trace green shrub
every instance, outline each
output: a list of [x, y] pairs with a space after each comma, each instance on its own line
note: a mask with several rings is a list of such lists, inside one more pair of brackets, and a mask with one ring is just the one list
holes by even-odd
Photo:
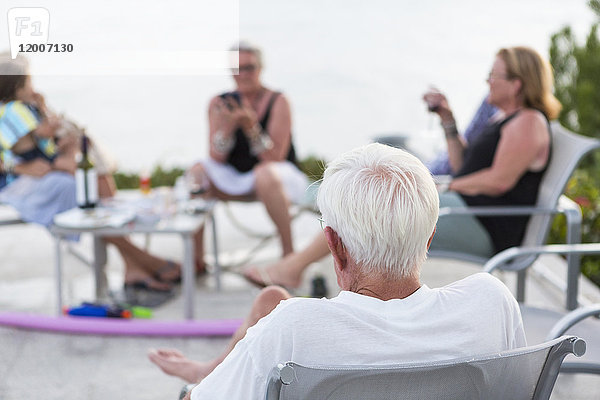
[[[551, 37], [550, 58], [555, 74], [555, 95], [564, 107], [558, 119], [562, 125], [572, 130], [591, 137], [600, 137], [600, 66], [600, 41], [598, 37], [598, 23], [592, 25], [584, 44], [580, 45], [576, 41], [570, 27], [565, 27]], [[583, 215], [582, 242], [600, 242], [600, 221], [599, 217], [600, 207], [600, 154], [595, 154], [585, 159], [569, 182], [565, 193], [581, 206]], [[582, 272], [600, 286], [600, 257], [587, 256], [582, 258]], [[549, 238], [552, 243], [564, 243], [566, 225], [563, 217], [556, 217]], [[600, 0], [590, 0], [588, 3], [593, 12], [600, 18]]]
[[121, 190], [126, 189], [132, 189], [139, 188], [139, 175], [135, 173], [129, 173], [118, 171], [113, 174], [113, 175], [117, 189]]
[[174, 186], [176, 181], [178, 177], [183, 175], [185, 171], [184, 169], [177, 167], [173, 168], [169, 170], [164, 170], [162, 167], [158, 166], [152, 171], [151, 178], [151, 187], [169, 186], [170, 187]]
[[[152, 172], [150, 177], [151, 187], [169, 186], [170, 187], [174, 186], [176, 179], [184, 173], [184, 169], [177, 167], [167, 170], [164, 169], [160, 166], [156, 166]], [[136, 173], [129, 173], [118, 171], [113, 175], [118, 190], [129, 189], [138, 189], [140, 186], [140, 174]]]
[[326, 163], [324, 160], [311, 155], [304, 159], [298, 162], [299, 167], [302, 172], [313, 182], [322, 179], [324, 171], [326, 167]]
[[[151, 187], [170, 186], [174, 186], [176, 179], [186, 171], [182, 168], [177, 167], [167, 170], [160, 166], [156, 166], [151, 174]], [[300, 168], [307, 176], [310, 180], [315, 181], [321, 179], [325, 168], [325, 161], [314, 156], [310, 156], [298, 162]], [[135, 189], [139, 188], [140, 174], [118, 171], [113, 174], [117, 188], [121, 190], [126, 189]]]
[[[582, 227], [582, 243], [596, 243], [600, 242], [600, 169], [597, 162], [595, 168], [589, 167], [585, 169], [578, 169], [570, 180], [564, 193], [581, 207], [583, 216]], [[583, 256], [581, 266], [582, 273], [600, 286], [600, 256]], [[548, 242], [552, 243], [564, 243], [566, 235], [566, 225], [564, 216], [560, 216], [554, 219]]]

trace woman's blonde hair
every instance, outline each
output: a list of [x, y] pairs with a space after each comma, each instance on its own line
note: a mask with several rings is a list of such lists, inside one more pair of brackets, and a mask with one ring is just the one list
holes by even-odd
[[529, 108], [533, 108], [538, 110], [545, 114], [547, 118], [551, 120], [557, 118], [562, 108], [562, 106], [552, 92], [554, 80], [551, 65], [533, 49], [526, 47], [501, 48], [497, 54], [506, 64], [508, 79], [518, 79], [522, 82], [521, 92], [525, 106]]

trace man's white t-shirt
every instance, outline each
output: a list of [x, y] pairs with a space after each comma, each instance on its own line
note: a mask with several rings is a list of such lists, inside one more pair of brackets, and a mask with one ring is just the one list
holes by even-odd
[[291, 361], [308, 366], [329, 365], [380, 365], [432, 361], [479, 355], [525, 346], [526, 342], [519, 307], [513, 296], [503, 283], [487, 273], [478, 273], [441, 288], [431, 289], [424, 285], [407, 298], [384, 301], [344, 290], [334, 299], [293, 298], [282, 302], [269, 314], [252, 327], [223, 362], [192, 391], [192, 400], [217, 399], [261, 399], [265, 397], [267, 377], [276, 364]]

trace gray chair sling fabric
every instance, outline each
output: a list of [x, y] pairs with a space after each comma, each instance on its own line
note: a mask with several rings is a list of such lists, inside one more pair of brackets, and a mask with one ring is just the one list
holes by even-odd
[[552, 391], [561, 362], [567, 354], [582, 355], [585, 351], [585, 341], [574, 336], [565, 336], [539, 345], [483, 356], [432, 363], [411, 364], [392, 366], [325, 366], [317, 368], [302, 366], [292, 362], [274, 368], [267, 383], [267, 400], [315, 400], [326, 399], [330, 400], [399, 399], [433, 399], [444, 400], [449, 399], [499, 399], [548, 399]]
[[[550, 228], [553, 216], [558, 213], [563, 213], [567, 218], [568, 231], [567, 236], [567, 243], [578, 243], [581, 239], [581, 212], [579, 206], [565, 196], [561, 196], [571, 175], [582, 158], [592, 150], [600, 148], [600, 140], [583, 136], [569, 131], [555, 121], [551, 124], [552, 144], [552, 152], [550, 164], [542, 180], [535, 207], [482, 207], [444, 208], [440, 209], [440, 219], [447, 215], [531, 215], [521, 246], [540, 246], [545, 244]], [[537, 256], [532, 254], [514, 258], [499, 268], [506, 270], [519, 271], [517, 286], [517, 298], [520, 302], [524, 301], [525, 285], [525, 274], [524, 269], [536, 260]], [[567, 308], [572, 309], [576, 307], [577, 281], [579, 270], [579, 255], [571, 255], [569, 262], [569, 268], [573, 270], [569, 277], [569, 291], [567, 301]], [[460, 253], [448, 251], [430, 251], [430, 257], [449, 257], [483, 264], [488, 260], [466, 253]]]
[[579, 308], [566, 314], [550, 310], [521, 305], [521, 311], [528, 343], [532, 344], [554, 339], [564, 334], [575, 335], [582, 338], [586, 341], [586, 354], [579, 358], [568, 356], [562, 364], [560, 369], [560, 373], [577, 373], [600, 374], [600, 320], [591, 316], [600, 316], [600, 303]]

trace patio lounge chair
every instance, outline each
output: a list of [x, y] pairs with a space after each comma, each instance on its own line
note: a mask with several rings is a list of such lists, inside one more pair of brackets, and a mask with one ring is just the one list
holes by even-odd
[[6, 209], [8, 216], [0, 218], [0, 227], [5, 226], [22, 224], [25, 223], [16, 212], [12, 212], [15, 211], [8, 205], [1, 202], [0, 203], [0, 209]]
[[[510, 216], [519, 215], [531, 215], [521, 246], [533, 247], [545, 244], [550, 228], [553, 216], [559, 213], [566, 215], [567, 225], [567, 244], [579, 243], [581, 239], [581, 214], [580, 207], [574, 202], [562, 194], [567, 182], [580, 160], [592, 150], [600, 148], [600, 140], [587, 137], [568, 131], [557, 122], [553, 122], [551, 126], [552, 140], [552, 153], [549, 166], [541, 182], [536, 205], [532, 207], [523, 206], [507, 207], [445, 207], [440, 210], [440, 219], [447, 215]], [[517, 300], [522, 303], [525, 299], [525, 289], [526, 267], [532, 264], [538, 256], [533, 253], [514, 258], [498, 267], [504, 270], [518, 271], [517, 284]], [[566, 305], [567, 309], [571, 310], [577, 307], [578, 280], [579, 274], [579, 254], [573, 253], [568, 256], [567, 286], [566, 290], [567, 294]], [[448, 257], [483, 264], [488, 259], [470, 254], [448, 251], [430, 251], [430, 257]]]
[[[269, 243], [279, 237], [277, 231], [273, 230], [262, 230], [243, 222], [241, 218], [233, 210], [230, 203], [249, 202], [254, 202], [257, 200], [247, 200], [249, 201], [237, 200], [222, 200], [218, 203], [223, 206], [224, 213], [228, 218], [231, 223], [239, 231], [255, 241], [254, 246], [245, 251], [241, 251], [236, 260], [229, 263], [229, 265], [222, 267], [231, 268], [236, 268], [250, 263], [254, 256]], [[309, 185], [301, 201], [290, 206], [290, 215], [292, 222], [305, 212], [318, 213], [316, 200], [319, 184], [316, 182]], [[212, 233], [216, 238], [216, 227]]]
[[308, 399], [313, 400], [326, 399], [330, 400], [377, 399], [493, 399], [548, 399], [554, 386], [562, 361], [567, 354], [574, 354], [580, 356], [585, 352], [585, 341], [574, 336], [564, 336], [557, 339], [538, 345], [488, 355], [448, 361], [390, 366], [325, 366], [317, 368], [307, 367], [290, 362], [273, 369], [267, 384], [267, 400], [293, 400]]

